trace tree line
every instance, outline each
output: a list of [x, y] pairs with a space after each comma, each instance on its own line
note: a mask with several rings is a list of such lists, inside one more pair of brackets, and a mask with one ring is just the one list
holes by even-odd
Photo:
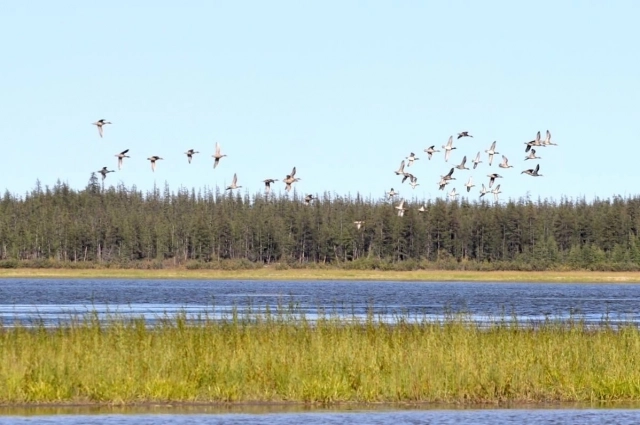
[[[553, 269], [640, 270], [640, 196], [588, 201], [581, 199], [539, 200], [521, 199], [495, 204], [489, 201], [446, 201], [439, 199], [426, 201], [423, 212], [417, 210], [423, 203], [405, 202], [406, 213], [399, 218], [393, 203], [383, 200], [323, 193], [307, 206], [299, 194], [268, 197], [262, 194], [222, 193], [216, 188], [170, 190], [168, 186], [145, 193], [122, 185], [103, 189], [94, 174], [87, 185], [78, 191], [59, 181], [51, 188], [40, 184], [22, 197], [6, 191], [0, 202], [0, 267], [128, 267], [247, 268], [275, 264], [279, 267], [332, 267], [399, 270], [425, 268], [484, 270], [544, 270]], [[359, 230], [353, 221], [365, 221]]]

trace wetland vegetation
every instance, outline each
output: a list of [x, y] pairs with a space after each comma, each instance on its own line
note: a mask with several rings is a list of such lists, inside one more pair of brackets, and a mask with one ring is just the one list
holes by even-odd
[[442, 322], [422, 321], [412, 322], [400, 316], [395, 324], [384, 323], [371, 316], [359, 321], [327, 316], [312, 322], [291, 315], [285, 310], [240, 317], [233, 315], [221, 321], [188, 322], [183, 315], [171, 316], [150, 328], [143, 320], [113, 317], [105, 323], [90, 315], [54, 328], [1, 327], [0, 335], [0, 403], [61, 403], [96, 402], [117, 404], [170, 401], [195, 402], [425, 402], [475, 403], [479, 402], [630, 401], [640, 399], [640, 330], [634, 326], [590, 328], [578, 321], [522, 326], [511, 319], [486, 327], [465, 322], [462, 317], [452, 317]]

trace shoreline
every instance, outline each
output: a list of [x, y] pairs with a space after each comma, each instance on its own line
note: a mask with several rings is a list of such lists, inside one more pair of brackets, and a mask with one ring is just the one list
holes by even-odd
[[414, 281], [443, 282], [544, 283], [640, 283], [640, 272], [555, 271], [522, 272], [518, 271], [459, 271], [437, 270], [396, 271], [324, 269], [295, 269], [279, 270], [274, 266], [258, 269], [236, 270], [189, 270], [184, 268], [143, 270], [139, 269], [129, 269], [105, 268], [101, 269], [29, 268], [0, 269], [0, 278], [84, 278], [107, 279], [119, 278], [126, 279], [174, 279], [197, 280], [291, 280], [312, 281], [329, 280], [352, 281]]

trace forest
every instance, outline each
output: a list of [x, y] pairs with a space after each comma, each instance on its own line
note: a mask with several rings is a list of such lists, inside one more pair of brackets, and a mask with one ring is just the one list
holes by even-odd
[[[183, 268], [240, 269], [273, 265], [277, 268], [328, 267], [351, 269], [407, 270], [422, 269], [485, 270], [574, 270], [640, 271], [640, 196], [589, 201], [583, 199], [535, 200], [521, 198], [496, 204], [492, 200], [466, 201], [427, 200], [425, 204], [407, 201], [404, 217], [399, 217], [393, 203], [387, 200], [323, 193], [307, 206], [300, 194], [277, 195], [222, 193], [217, 189], [156, 188], [147, 193], [121, 185], [104, 188], [93, 174], [86, 187], [75, 191], [59, 181], [52, 187], [36, 184], [34, 189], [20, 197], [5, 191], [0, 202], [0, 267], [58, 267]], [[355, 221], [365, 222], [359, 229]]]

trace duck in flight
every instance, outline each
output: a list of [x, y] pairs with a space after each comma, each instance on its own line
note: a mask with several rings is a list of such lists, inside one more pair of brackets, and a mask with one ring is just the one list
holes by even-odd
[[513, 166], [508, 164], [508, 158], [504, 155], [502, 155], [502, 161], [499, 165], [500, 168], [504, 168], [505, 169], [509, 168], [513, 168]]
[[487, 154], [488, 152], [489, 160], [488, 162], [491, 167], [492, 163], [493, 157], [495, 154], [499, 154], [500, 153], [496, 151], [496, 141], [494, 141], [491, 146], [488, 150], [484, 150]]
[[426, 152], [428, 156], [428, 160], [431, 160], [433, 154], [439, 152], [440, 152], [440, 150], [436, 150], [435, 147], [435, 145], [433, 145], [424, 150], [424, 152]]
[[475, 186], [472, 181], [472, 176], [470, 176], [467, 182], [464, 186], [467, 188], [467, 192], [470, 192], [471, 188]]
[[548, 129], [546, 132], [546, 137], [542, 142], [541, 144], [546, 147], [547, 146], [552, 146], [550, 145], [557, 146], [557, 144], [551, 141], [551, 134]]
[[405, 210], [404, 205], [405, 200], [401, 200], [399, 205], [395, 206], [396, 211], [397, 209], [397, 214], [399, 217], [403, 217], [404, 215]]
[[214, 169], [218, 166], [220, 159], [227, 156], [226, 154], [221, 154], [221, 148], [218, 142], [216, 142], [216, 147], [215, 154], [211, 156], [214, 158], [214, 163], [213, 167]]
[[408, 160], [407, 167], [411, 166], [414, 162], [414, 160], [419, 160], [419, 158], [415, 156], [415, 155], [412, 151], [409, 156], [405, 158]]
[[531, 148], [535, 146], [535, 147], [542, 146], [541, 137], [540, 131], [538, 131], [534, 140], [527, 142], [525, 142], [526, 147], [525, 150], [525, 154], [527, 151], [528, 153]]
[[482, 162], [480, 158], [481, 157], [481, 153], [479, 150], [478, 152], [475, 159], [473, 161], [473, 169], [476, 169], [477, 165]]
[[542, 159], [540, 158], [542, 157], [536, 156], [536, 151], [535, 149], [531, 149], [529, 152], [529, 153], [525, 158], [525, 160], [534, 159]]
[[263, 181], [265, 185], [265, 193], [268, 194], [270, 193], [271, 189], [271, 184], [279, 180], [277, 179], [265, 179]]
[[481, 189], [480, 194], [480, 198], [482, 198], [485, 194], [489, 193], [489, 189], [488, 191], [483, 183]]
[[399, 169], [395, 171], [395, 174], [398, 175], [403, 175], [405, 174], [404, 169], [405, 165], [405, 161], [403, 159], [400, 164]]
[[127, 149], [115, 155], [118, 159], [118, 169], [120, 170], [122, 166], [124, 157], [125, 158], [130, 158], [130, 156], [126, 155], [128, 153], [129, 149]]
[[445, 162], [448, 162], [451, 152], [454, 149], [458, 149], [455, 147], [453, 147], [453, 136], [450, 136], [450, 137], [446, 145], [443, 145], [442, 148], [445, 149]]
[[104, 180], [107, 176], [108, 173], [114, 172], [114, 170], [108, 170], [106, 166], [99, 170], [98, 172], [102, 175], [102, 179], [104, 182]]
[[463, 137], [468, 137], [473, 138], [473, 136], [469, 134], [469, 132], [468, 131], [464, 131], [459, 133], [458, 134], [457, 139], [459, 139]]
[[91, 124], [98, 126], [97, 127], [99, 134], [102, 139], [103, 135], [103, 126], [108, 124], [112, 124], [111, 122], [104, 120], [106, 119], [101, 119]]
[[151, 167], [153, 172], [155, 171], [156, 163], [157, 160], [162, 160], [164, 159], [158, 156], [154, 156], [147, 158], [151, 163]]
[[188, 161], [189, 165], [192, 161], [193, 155], [197, 154], [200, 152], [198, 151], [193, 150], [195, 149], [190, 149], [186, 152], [185, 153], [188, 159]]
[[467, 159], [466, 155], [465, 155], [462, 160], [460, 164], [455, 167], [456, 168], [462, 170], [469, 170], [469, 168], [465, 167], [465, 164]]
[[499, 198], [499, 194], [501, 193], [500, 188], [501, 185], [499, 183], [491, 192], [494, 196], [494, 202], [498, 202]]
[[237, 189], [243, 187], [238, 185], [237, 184], [237, 175], [235, 172], [232, 181], [232, 183], [224, 190], [232, 190]]
[[536, 177], [538, 176], [542, 176], [539, 172], [540, 165], [538, 163], [537, 166], [536, 165], [535, 169], [528, 169], [521, 172], [521, 174], [525, 174]]
[[502, 176], [496, 173], [492, 173], [492, 174], [487, 175], [490, 179], [489, 184], [489, 188], [491, 188], [494, 183], [495, 179], [500, 178], [502, 178]]
[[296, 178], [295, 176], [296, 172], [296, 167], [294, 166], [292, 170], [291, 174], [287, 175], [283, 181], [285, 184], [285, 191], [290, 192], [293, 183], [294, 183], [301, 180], [300, 178]]

